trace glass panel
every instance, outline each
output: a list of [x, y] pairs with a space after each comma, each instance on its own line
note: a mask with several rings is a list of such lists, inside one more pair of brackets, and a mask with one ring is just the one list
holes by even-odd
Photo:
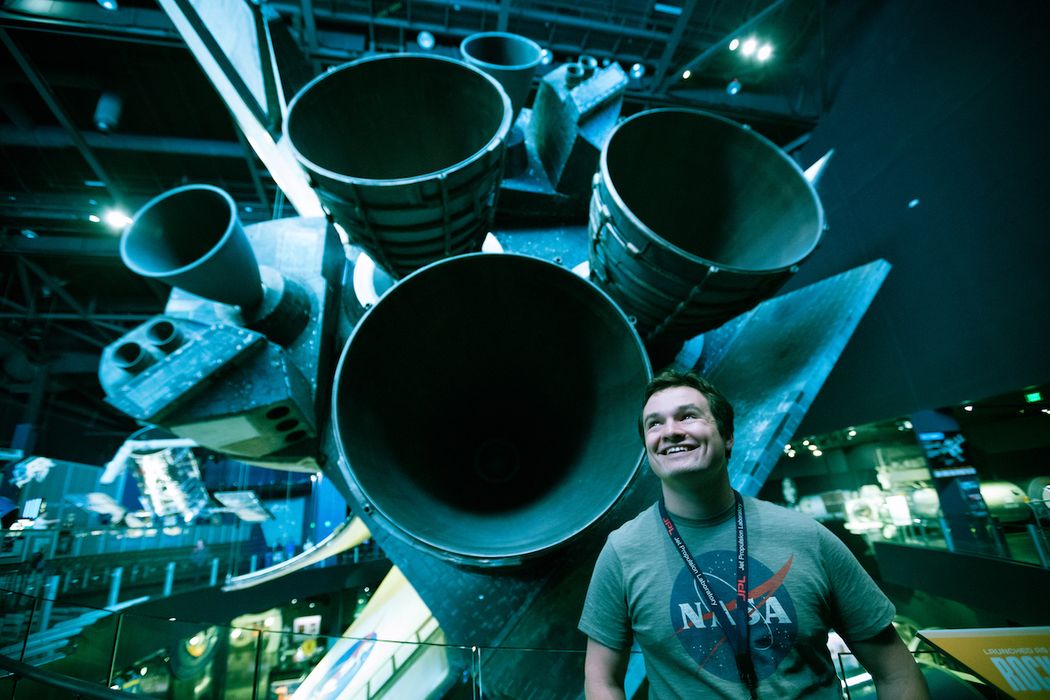
[[123, 690], [156, 698], [210, 696], [215, 685], [215, 679], [224, 677], [226, 655], [224, 645], [225, 629], [202, 623], [124, 614], [113, 659], [112, 685]]
[[[1008, 700], [1009, 696], [975, 676], [967, 669], [936, 652], [920, 651], [913, 654], [933, 698], [950, 698], [962, 700]], [[851, 653], [836, 654], [836, 670], [843, 685], [843, 695], [848, 700], [876, 700], [876, 690], [871, 678]]]
[[37, 610], [38, 600], [33, 596], [27, 595], [9, 590], [4, 590], [0, 595], [0, 648], [0, 653], [17, 660], [21, 660], [23, 648], [30, 626], [39, 627], [39, 619]]
[[[1, 653], [30, 665], [44, 668], [48, 671], [100, 685], [105, 684], [115, 631], [116, 616], [107, 611], [80, 605], [74, 605], [60, 598], [30, 596], [7, 592], [3, 597], [3, 636]], [[3, 687], [14, 692], [14, 697], [26, 697], [41, 698], [54, 696], [55, 690], [47, 691], [36, 683], [24, 679], [15, 684], [9, 679]], [[59, 576], [53, 576], [44, 581], [42, 588], [47, 591], [55, 590], [59, 584]]]

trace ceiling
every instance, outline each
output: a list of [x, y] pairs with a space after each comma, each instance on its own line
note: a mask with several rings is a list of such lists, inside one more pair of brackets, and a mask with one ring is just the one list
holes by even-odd
[[[0, 361], [4, 369], [1, 444], [18, 423], [45, 423], [52, 415], [90, 426], [97, 436], [122, 436], [134, 426], [103, 403], [95, 374], [99, 349], [164, 306], [166, 288], [129, 273], [120, 262], [114, 232], [98, 219], [110, 207], [130, 213], [160, 192], [188, 182], [209, 182], [231, 192], [246, 223], [294, 215], [164, 12], [153, 1], [119, 0], [119, 10], [105, 10], [94, 0], [1, 0], [0, 9]], [[504, 30], [530, 36], [553, 54], [552, 66], [583, 54], [643, 69], [629, 84], [624, 113], [673, 104], [709, 109], [748, 123], [808, 165], [832, 147], [837, 150], [823, 194], [833, 232], [798, 283], [813, 281], [881, 256], [898, 266], [889, 284], [892, 301], [924, 298], [931, 277], [921, 271], [927, 260], [908, 261], [909, 238], [877, 232], [883, 193], [900, 182], [886, 175], [895, 168], [914, 174], [913, 153], [890, 146], [909, 139], [918, 127], [904, 118], [917, 87], [907, 79], [906, 57], [924, 44], [919, 29], [947, 23], [933, 47], [954, 51], [979, 30], [996, 47], [1009, 30], [1035, 25], [1022, 17], [989, 20], [989, 15], [935, 1], [918, 11], [908, 3], [836, 2], [832, 0], [618, 0], [614, 1], [480, 0], [304, 0], [263, 3], [284, 21], [315, 73], [372, 52], [419, 51], [418, 34], [425, 29], [436, 37], [433, 52], [455, 55], [460, 40], [477, 31]], [[851, 346], [844, 360], [851, 374], [829, 380], [830, 400], [818, 399], [810, 432], [897, 415], [917, 407], [946, 405], [983, 389], [972, 381], [954, 387], [933, 371], [938, 391], [920, 390], [912, 362], [896, 357], [872, 378], [869, 359]], [[1037, 377], [1038, 362], [1029, 357], [996, 376], [987, 395], [1050, 379], [1050, 367]], [[770, 61], [748, 60], [729, 48], [730, 39], [754, 35], [774, 46]], [[931, 119], [951, 113], [951, 98], [940, 93], [941, 73], [920, 74], [927, 89], [944, 99], [928, 103], [923, 113]], [[905, 353], [913, 340], [943, 332], [936, 324], [930, 334], [908, 324], [880, 356]], [[849, 399], [849, 388], [875, 381], [886, 395], [870, 407]], [[119, 118], [109, 129], [100, 129], [96, 112], [114, 94], [121, 103]], [[875, 306], [876, 330], [866, 321], [859, 334], [882, 336], [893, 312]], [[1047, 295], [1029, 275], [1016, 270], [995, 272], [1033, 286], [1034, 304]], [[996, 60], [985, 44], [985, 73], [1002, 77], [1011, 63]], [[874, 93], [898, 106], [885, 119], [871, 106]], [[983, 247], [967, 238], [964, 255], [979, 255]], [[964, 105], [955, 116], [985, 117]], [[1045, 136], [1027, 146], [1045, 154]], [[741, 92], [729, 96], [726, 86], [739, 79]], [[942, 251], [954, 266], [963, 251]], [[892, 380], [904, 389], [894, 394], [883, 386]], [[894, 275], [907, 279], [907, 289], [896, 289]], [[934, 138], [944, 153], [955, 146]], [[857, 410], [835, 414], [843, 402]], [[894, 85], [879, 69], [894, 70]], [[1028, 221], [1014, 225], [1030, 236]], [[860, 230], [869, 243], [857, 245]]]

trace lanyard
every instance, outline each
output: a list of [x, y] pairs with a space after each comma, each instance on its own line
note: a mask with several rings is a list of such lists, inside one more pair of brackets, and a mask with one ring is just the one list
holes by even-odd
[[750, 652], [749, 606], [747, 581], [748, 577], [747, 534], [743, 498], [734, 490], [736, 510], [736, 531], [737, 553], [736, 578], [736, 605], [732, 612], [732, 621], [727, 609], [715, 595], [678, 532], [666, 509], [663, 499], [658, 503], [662, 521], [673, 544], [686, 565], [696, 579], [709, 607], [722, 629], [734, 652], [734, 657], [741, 680], [748, 688], [751, 698], [757, 698], [757, 678]]

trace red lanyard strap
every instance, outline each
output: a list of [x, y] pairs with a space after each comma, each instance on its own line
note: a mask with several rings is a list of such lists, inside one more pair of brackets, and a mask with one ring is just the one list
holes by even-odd
[[696, 580], [712, 613], [717, 620], [734, 651], [734, 657], [741, 680], [748, 688], [752, 698], [757, 698], [757, 677], [750, 651], [750, 640], [748, 586], [747, 532], [743, 500], [739, 493], [734, 490], [736, 510], [736, 540], [737, 546], [736, 587], [736, 605], [732, 613], [733, 619], [712, 590], [670, 517], [661, 497], [659, 508], [662, 521], [675, 548]]

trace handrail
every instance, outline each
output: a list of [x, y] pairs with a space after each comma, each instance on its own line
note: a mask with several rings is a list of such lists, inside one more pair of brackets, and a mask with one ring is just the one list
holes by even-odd
[[141, 696], [114, 689], [101, 686], [63, 674], [45, 670], [16, 660], [0, 653], [0, 669], [8, 671], [17, 677], [24, 677], [51, 687], [77, 694], [78, 696], [103, 700], [118, 700], [122, 698], [137, 698]]

